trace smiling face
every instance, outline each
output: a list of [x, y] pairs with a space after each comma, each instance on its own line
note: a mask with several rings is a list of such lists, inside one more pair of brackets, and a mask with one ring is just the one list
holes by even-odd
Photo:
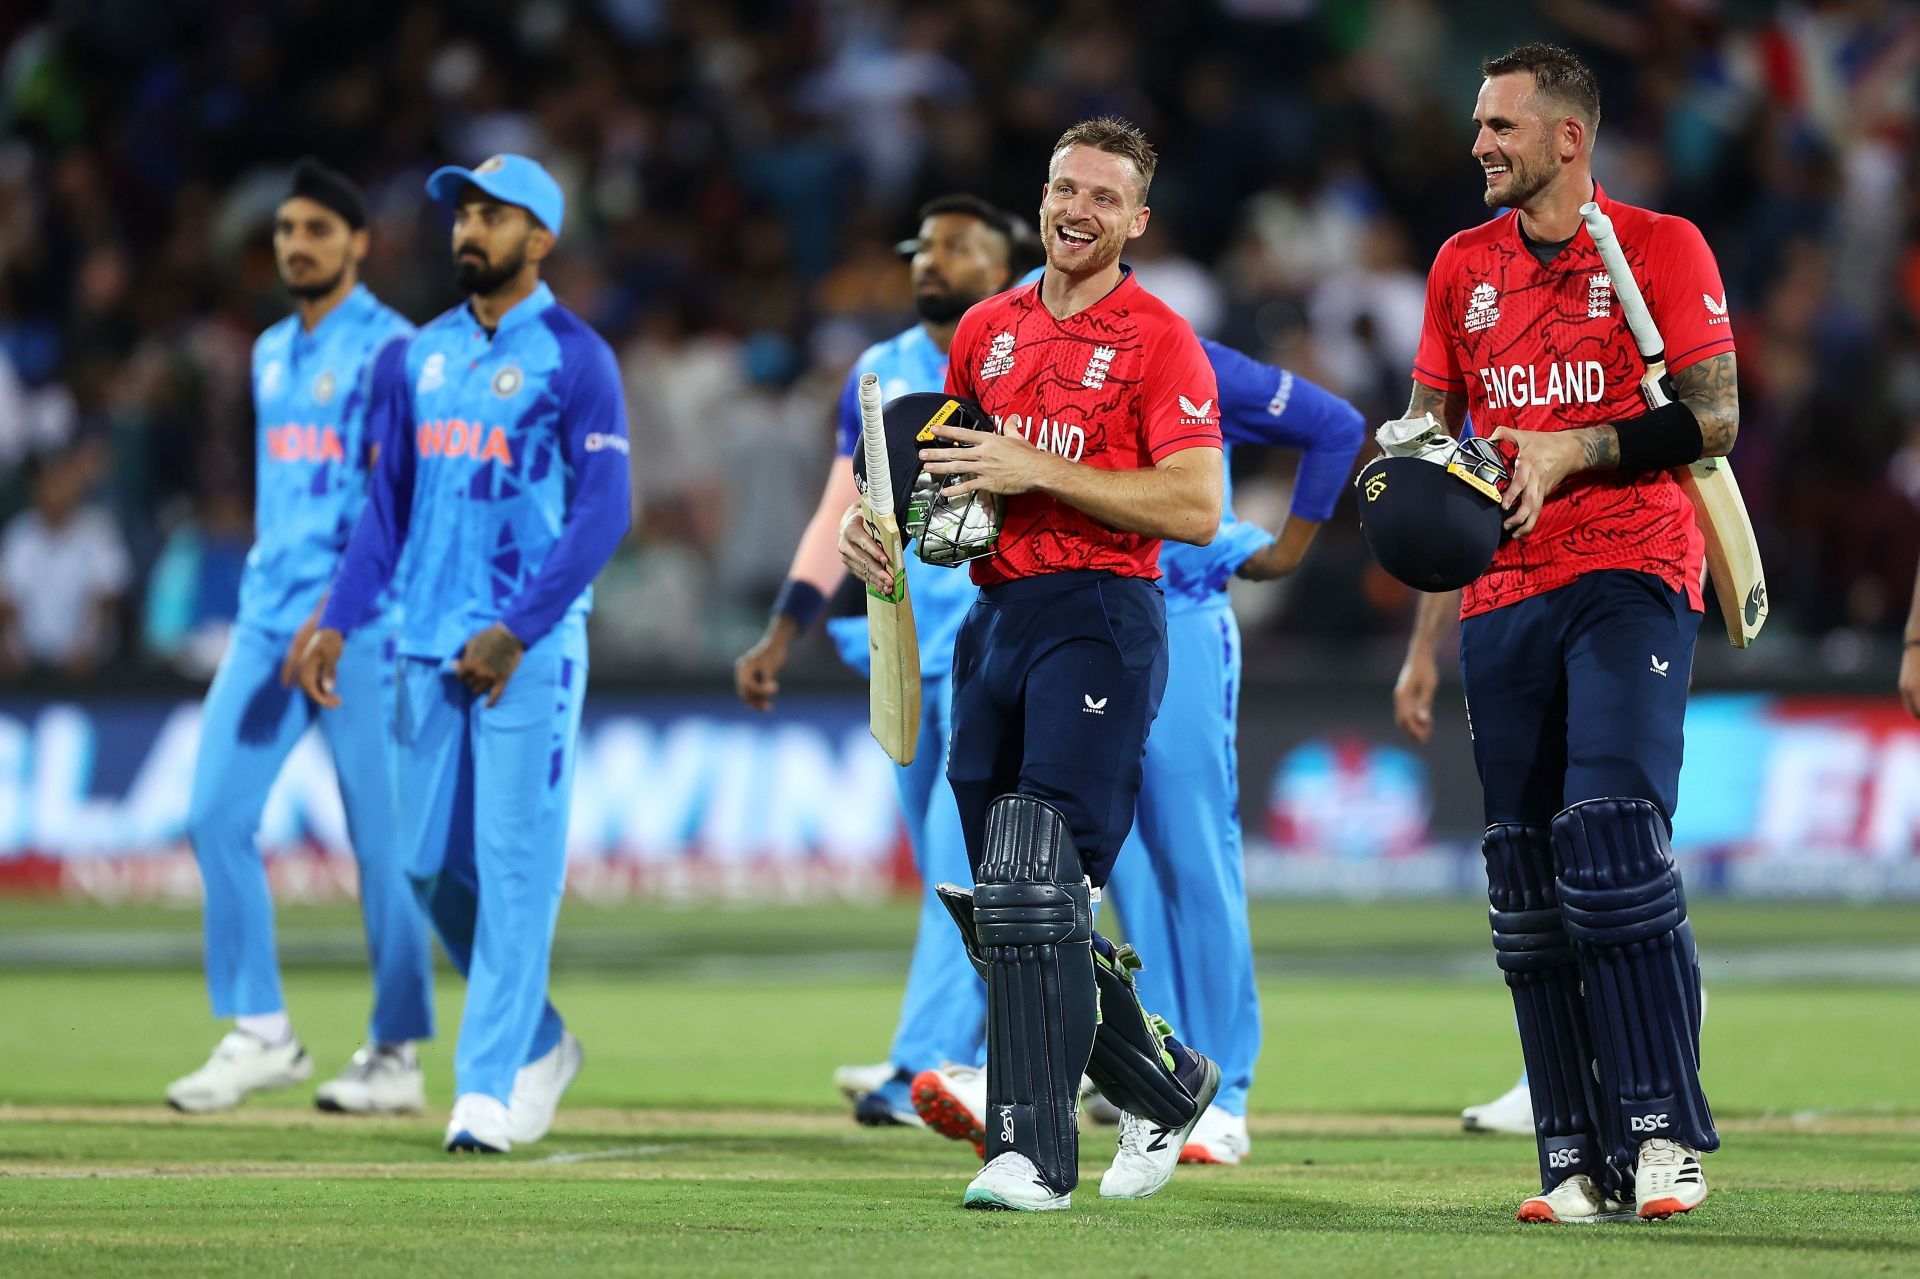
[[[1557, 103], [1536, 91], [1533, 74], [1522, 71], [1489, 77], [1483, 83], [1476, 102], [1474, 118], [1477, 130], [1471, 154], [1482, 167], [1486, 182], [1484, 200], [1489, 207], [1523, 207], [1559, 176], [1562, 153], [1571, 143], [1576, 153], [1586, 131], [1577, 121], [1556, 110]], [[1570, 124], [1576, 132], [1569, 136]]]
[[1071, 145], [1057, 152], [1052, 161], [1040, 211], [1041, 231], [1049, 269], [1072, 277], [1096, 274], [1116, 263], [1126, 241], [1144, 234], [1151, 212], [1142, 202], [1141, 176], [1129, 158], [1083, 145]]

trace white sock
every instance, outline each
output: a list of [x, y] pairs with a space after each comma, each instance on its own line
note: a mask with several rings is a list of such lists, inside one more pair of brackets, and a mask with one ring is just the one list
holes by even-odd
[[235, 1018], [236, 1028], [261, 1040], [270, 1046], [279, 1046], [291, 1039], [293, 1034], [289, 1015], [282, 1010], [266, 1014], [244, 1015]]

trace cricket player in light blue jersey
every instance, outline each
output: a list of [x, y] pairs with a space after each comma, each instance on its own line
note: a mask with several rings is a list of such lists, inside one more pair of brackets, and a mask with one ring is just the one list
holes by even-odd
[[[841, 1067], [834, 1078], [862, 1123], [920, 1125], [909, 1092], [914, 1075], [949, 1062], [976, 1064], [984, 1047], [985, 991], [932, 887], [942, 881], [971, 882], [958, 813], [944, 770], [950, 721], [950, 679], [954, 639], [978, 591], [965, 571], [933, 566], [909, 555], [906, 564], [921, 656], [922, 728], [914, 764], [896, 773], [902, 813], [923, 888], [922, 910], [899, 1021], [887, 1062]], [[851, 460], [860, 437], [857, 383], [866, 372], [879, 375], [883, 399], [944, 388], [948, 348], [959, 318], [972, 304], [1005, 289], [1039, 252], [1013, 218], [974, 196], [956, 195], [934, 199], [920, 209], [919, 237], [900, 246], [911, 258], [912, 285], [921, 323], [864, 351], [850, 370], [836, 411], [838, 449], [820, 504], [801, 541], [764, 636], [735, 665], [740, 697], [761, 711], [771, 708], [790, 642], [807, 627], [846, 575], [836, 547], [839, 518], [857, 498]], [[869, 660], [863, 616], [829, 623], [842, 656], [864, 674]]]
[[428, 194], [454, 211], [453, 252], [469, 299], [383, 354], [374, 371], [372, 413], [387, 442], [320, 626], [300, 661], [302, 685], [325, 706], [342, 700], [336, 674], [341, 653], [395, 573], [403, 607], [396, 723], [402, 842], [410, 877], [468, 990], [455, 1061], [457, 1095], [444, 1141], [447, 1150], [498, 1153], [543, 1137], [583, 1057], [546, 996], [549, 960], [563, 887], [572, 774], [587, 673], [586, 623], [593, 580], [628, 529], [631, 503], [624, 399], [614, 355], [603, 339], [554, 299], [538, 272], [561, 227], [565, 201], [555, 180], [531, 158], [501, 154], [471, 169], [445, 167], [428, 178]]
[[316, 1096], [321, 1109], [355, 1113], [419, 1110], [425, 1101], [412, 1041], [433, 1035], [430, 959], [425, 924], [406, 882], [397, 839], [391, 772], [392, 651], [396, 620], [385, 598], [341, 656], [338, 677], [349, 705], [321, 711], [291, 687], [292, 667], [366, 499], [369, 465], [377, 441], [367, 430], [367, 380], [378, 351], [414, 332], [410, 323], [373, 297], [356, 273], [369, 248], [364, 199], [349, 179], [308, 158], [295, 167], [289, 194], [276, 210], [272, 239], [280, 278], [294, 299], [295, 311], [259, 336], [251, 360], [257, 424], [256, 541], [247, 560], [237, 622], [205, 703], [187, 827], [203, 881], [206, 971], [214, 1014], [236, 1020], [205, 1066], [169, 1085], [166, 1099], [179, 1111], [202, 1112], [231, 1108], [250, 1092], [302, 1083], [314, 1070], [285, 1008], [277, 958], [272, 900], [255, 836], [270, 788], [295, 743], [317, 721], [332, 754], [359, 876], [359, 893], [373, 976], [374, 1000], [367, 1045]]
[[1188, 1044], [1220, 1063], [1221, 1090], [1184, 1145], [1183, 1162], [1238, 1163], [1250, 1149], [1244, 1110], [1261, 1042], [1261, 1020], [1247, 916], [1237, 762], [1237, 708], [1241, 671], [1240, 633], [1225, 590], [1229, 579], [1272, 580], [1296, 569], [1321, 524], [1331, 516], [1365, 436], [1362, 416], [1351, 404], [1304, 379], [1203, 338], [1219, 387], [1222, 435], [1227, 444], [1289, 447], [1301, 451], [1288, 516], [1278, 535], [1238, 520], [1232, 510], [1230, 473], [1221, 530], [1207, 547], [1167, 542], [1161, 553], [1170, 655], [1168, 686], [1159, 718], [1147, 740], [1144, 780], [1133, 830], [1108, 883], [1110, 898], [1131, 941], [1154, 959], [1135, 974], [1143, 1005], [1166, 1015]]
[[[1183, 1144], [1182, 1162], [1238, 1163], [1250, 1149], [1244, 1109], [1261, 1040], [1261, 1021], [1247, 918], [1237, 768], [1237, 706], [1241, 668], [1240, 634], [1225, 588], [1230, 579], [1271, 580], [1292, 572], [1333, 510], [1364, 439], [1362, 415], [1349, 403], [1305, 379], [1207, 339], [1200, 339], [1217, 378], [1224, 443], [1295, 448], [1301, 453], [1287, 520], [1278, 534], [1238, 520], [1232, 510], [1230, 470], [1220, 530], [1206, 547], [1166, 541], [1161, 553], [1169, 656], [1167, 689], [1146, 744], [1143, 782], [1133, 826], [1105, 889], [1130, 941], [1155, 961], [1134, 971], [1141, 1004], [1168, 1019], [1183, 1041], [1218, 1062], [1222, 1077], [1219, 1092]], [[984, 1073], [960, 1063], [916, 1078], [912, 1092], [924, 1121], [944, 1135], [980, 1144], [986, 1102]]]

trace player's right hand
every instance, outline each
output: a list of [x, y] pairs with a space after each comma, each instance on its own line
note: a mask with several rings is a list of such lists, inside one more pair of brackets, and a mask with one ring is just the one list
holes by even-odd
[[297, 680], [301, 658], [318, 625], [318, 610], [307, 618], [296, 632], [283, 659], [280, 681], [282, 688], [292, 688]]
[[775, 623], [762, 638], [736, 660], [734, 670], [736, 691], [741, 700], [757, 711], [769, 712], [779, 691], [778, 674], [787, 660], [788, 645]]
[[317, 704], [326, 709], [337, 708], [343, 703], [335, 691], [337, 666], [344, 647], [344, 637], [341, 631], [331, 628], [320, 628], [314, 632], [301, 654], [298, 665], [298, 677], [301, 688]]
[[1397, 725], [1418, 743], [1427, 743], [1432, 730], [1432, 712], [1438, 681], [1437, 663], [1430, 653], [1409, 653], [1393, 688], [1394, 715]]
[[1910, 715], [1920, 720], [1920, 646], [1909, 645], [1904, 648], [1899, 672], [1898, 687], [1906, 709]]
[[875, 592], [890, 596], [894, 588], [893, 576], [884, 548], [867, 526], [861, 505], [855, 502], [843, 516], [840, 525], [838, 547], [843, 562], [848, 570]]

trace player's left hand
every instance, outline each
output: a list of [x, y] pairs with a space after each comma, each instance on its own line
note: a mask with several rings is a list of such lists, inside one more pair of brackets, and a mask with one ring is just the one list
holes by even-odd
[[1586, 452], [1580, 430], [1549, 432], [1515, 430], [1509, 427], [1499, 427], [1492, 434], [1493, 441], [1510, 443], [1517, 452], [1511, 467], [1512, 479], [1502, 498], [1502, 508], [1511, 512], [1503, 527], [1515, 537], [1523, 537], [1533, 529], [1546, 500], [1568, 476], [1586, 467]]
[[502, 624], [497, 623], [469, 638], [452, 670], [474, 693], [487, 695], [486, 706], [490, 708], [498, 703], [525, 650], [525, 645]]
[[1054, 454], [1037, 448], [1020, 437], [942, 424], [930, 428], [937, 435], [954, 443], [949, 447], [924, 449], [919, 453], [925, 472], [937, 476], [956, 476], [964, 478], [940, 490], [944, 496], [953, 497], [980, 490], [1003, 495], [1016, 495], [1042, 488], [1051, 469], [1065, 461]]
[[1898, 688], [1906, 709], [1910, 715], [1920, 720], [1920, 646], [1909, 645], [1904, 648], [1898, 679]]

